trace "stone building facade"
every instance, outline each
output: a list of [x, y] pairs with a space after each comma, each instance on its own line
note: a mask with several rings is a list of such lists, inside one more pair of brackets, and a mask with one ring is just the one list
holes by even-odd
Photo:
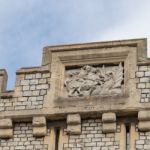
[[150, 59], [147, 58], [147, 39], [134, 39], [132, 40], [113, 41], [55, 46], [48, 46], [43, 49], [43, 54], [42, 65], [38, 67], [22, 68], [16, 71], [16, 83], [13, 91], [6, 91], [7, 79], [7, 73], [5, 69], [0, 69], [0, 150], [150, 150]]

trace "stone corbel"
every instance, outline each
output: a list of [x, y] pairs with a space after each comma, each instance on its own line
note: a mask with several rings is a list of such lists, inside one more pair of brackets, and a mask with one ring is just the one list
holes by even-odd
[[102, 123], [103, 121], [102, 125], [102, 129], [103, 133], [111, 133], [116, 132], [116, 114], [114, 113], [109, 112], [111, 113], [103, 113], [102, 116]]
[[150, 131], [150, 111], [139, 111], [138, 114], [138, 118], [139, 122], [138, 125], [138, 129], [141, 131]]
[[67, 117], [67, 133], [70, 134], [74, 135], [81, 134], [81, 118], [79, 114], [69, 114]]
[[12, 120], [10, 119], [0, 119], [0, 138], [12, 138], [13, 136], [13, 129], [12, 126], [13, 128]]
[[42, 116], [38, 117], [33, 117], [33, 122], [32, 120], [33, 128], [33, 136], [37, 137], [41, 137], [46, 135], [47, 131], [46, 120], [46, 118]]

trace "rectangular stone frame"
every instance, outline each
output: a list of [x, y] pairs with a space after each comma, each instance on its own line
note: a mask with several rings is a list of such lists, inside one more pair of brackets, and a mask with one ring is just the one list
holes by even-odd
[[[48, 52], [49, 56], [47, 61], [46, 57], [42, 64], [50, 62], [51, 76], [51, 82], [50, 80], [51, 87], [46, 99], [44, 103], [44, 108], [48, 108], [60, 113], [64, 114], [69, 113], [74, 113], [78, 112], [82, 114], [89, 113], [95, 113], [93, 112], [101, 113], [109, 110], [120, 113], [118, 115], [129, 113], [135, 113], [139, 105], [140, 95], [136, 87], [136, 81], [135, 74], [137, 67], [138, 63], [146, 60], [146, 41], [142, 39], [143, 40], [136, 40], [108, 42], [97, 43], [81, 44], [61, 46], [55, 46], [45, 48], [45, 53]], [[63, 93], [65, 72], [65, 68], [69, 66], [81, 65], [103, 64], [118, 63], [120, 62], [124, 62], [124, 82], [125, 86], [124, 90], [124, 94], [120, 96], [109, 96], [105, 97], [101, 96], [94, 96], [87, 98], [64, 98]]]

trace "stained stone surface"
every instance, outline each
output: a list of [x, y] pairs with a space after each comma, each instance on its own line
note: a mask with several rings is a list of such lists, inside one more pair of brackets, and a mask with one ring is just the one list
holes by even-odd
[[64, 84], [66, 93], [68, 97], [74, 97], [78, 96], [79, 97], [83, 96], [98, 95], [103, 95], [118, 94], [122, 93], [123, 83], [123, 67], [121, 62], [118, 66], [107, 66], [103, 65], [102, 67], [95, 67], [90, 65], [86, 65], [78, 69], [67, 70], [66, 73], [66, 79]]

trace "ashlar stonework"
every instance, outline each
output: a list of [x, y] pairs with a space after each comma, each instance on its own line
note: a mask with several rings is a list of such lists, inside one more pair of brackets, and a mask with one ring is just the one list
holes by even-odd
[[147, 56], [147, 39], [133, 39], [128, 40], [88, 43], [83, 44], [61, 45], [44, 47], [43, 54], [42, 65], [37, 67], [20, 68], [16, 73], [16, 83], [13, 91], [6, 90], [8, 76], [5, 69], [0, 69], [0, 150], [150, 150], [150, 60]]

